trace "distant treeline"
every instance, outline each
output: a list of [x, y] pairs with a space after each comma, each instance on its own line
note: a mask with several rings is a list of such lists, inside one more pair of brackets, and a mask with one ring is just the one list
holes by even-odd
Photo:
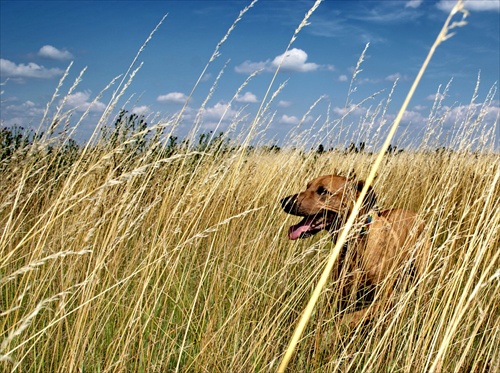
[[[202, 152], [219, 153], [226, 153], [241, 150], [241, 146], [232, 144], [229, 138], [222, 132], [215, 134], [211, 131], [207, 133], [201, 133], [194, 140], [180, 139], [176, 136], [171, 135], [165, 138], [161, 128], [149, 129], [148, 125], [142, 116], [122, 110], [117, 117], [112, 126], [104, 127], [101, 132], [101, 137], [94, 146], [103, 149], [115, 149], [121, 146], [121, 152], [130, 155], [141, 154], [147, 151], [163, 157], [168, 157], [186, 150]], [[30, 151], [33, 144], [37, 144], [36, 151], [43, 150], [46, 154], [56, 151], [59, 155], [63, 155], [69, 161], [77, 156], [83, 147], [73, 139], [61, 137], [55, 140], [45, 138], [43, 133], [38, 133], [16, 125], [2, 128], [0, 132], [0, 161], [3, 166], [15, 154], [21, 155]], [[342, 152], [346, 154], [359, 153], [371, 154], [366, 148], [365, 141], [358, 144], [351, 142], [347, 147], [326, 148], [322, 144], [310, 150], [320, 154], [331, 152]], [[248, 146], [244, 149], [249, 152], [258, 151], [276, 153], [282, 150], [279, 146], [275, 145]], [[396, 155], [402, 153], [404, 149], [389, 144], [386, 154]], [[446, 147], [436, 149], [437, 153], [451, 152]]]
[[[372, 154], [372, 152], [366, 151], [366, 142], [360, 142], [358, 146], [352, 142], [342, 151], [347, 154], [356, 153], [365, 153]], [[389, 145], [388, 150], [387, 148], [386, 154], [398, 154], [403, 152], [404, 150], [395, 146]], [[339, 148], [333, 148], [325, 149], [321, 143], [316, 150], [317, 153], [322, 154], [329, 151], [339, 151]]]

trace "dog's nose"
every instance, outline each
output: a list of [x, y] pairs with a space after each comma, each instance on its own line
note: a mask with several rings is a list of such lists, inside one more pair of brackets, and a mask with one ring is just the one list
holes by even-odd
[[288, 196], [280, 200], [280, 205], [281, 203], [282, 208], [286, 208], [284, 207], [289, 204], [292, 196]]
[[284, 211], [288, 213], [292, 213], [296, 207], [297, 195], [293, 195], [282, 198], [280, 202], [282, 207]]

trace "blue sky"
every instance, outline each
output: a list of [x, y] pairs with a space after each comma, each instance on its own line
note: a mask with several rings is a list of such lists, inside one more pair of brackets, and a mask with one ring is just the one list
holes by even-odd
[[[179, 112], [217, 45], [249, 1], [2, 1], [0, 3], [1, 113], [2, 126], [21, 125], [27, 128], [37, 128], [47, 105], [68, 65], [73, 64], [48, 114], [53, 115], [82, 69], [87, 68], [79, 84], [67, 99], [63, 110], [74, 110], [71, 121], [75, 123], [97, 96], [114, 78], [126, 72], [143, 43], [164, 15], [168, 14], [134, 65], [143, 64], [117, 106], [147, 117], [152, 124], [167, 119]], [[271, 89], [271, 94], [283, 83], [287, 83], [270, 106], [267, 138], [274, 138], [282, 143], [289, 141], [287, 134], [300, 123], [303, 129], [334, 121], [351, 109], [344, 121], [351, 130], [371, 116], [379, 104], [383, 109], [397, 77], [398, 81], [384, 117], [388, 123], [394, 117], [429, 49], [445, 21], [453, 2], [440, 0], [349, 1], [325, 0], [313, 14], [292, 45]], [[208, 67], [187, 107], [181, 125], [174, 130], [181, 137], [188, 133], [200, 107], [208, 96], [220, 71], [224, 70], [203, 111], [201, 131], [224, 130], [240, 115], [242, 128], [251, 122], [270, 84], [280, 56], [284, 53], [293, 34], [315, 1], [299, 1], [261, 0], [248, 10], [220, 48], [220, 54]], [[457, 34], [440, 46], [403, 120], [402, 129], [413, 136], [425, 127], [437, 92], [453, 79], [444, 99], [440, 113], [448, 113], [444, 120], [448, 129], [468, 110], [480, 71], [480, 84], [474, 107], [479, 108], [500, 76], [500, 0], [470, 0], [465, 4], [470, 13], [467, 26], [457, 29]], [[115, 84], [95, 101], [74, 136], [83, 142], [94, 129], [119, 83]], [[492, 127], [500, 113], [497, 93], [485, 114]], [[353, 86], [355, 92], [347, 95], [354, 68], [368, 42], [369, 46]], [[236, 99], [232, 98], [251, 73], [259, 69], [263, 70], [246, 85]], [[322, 135], [326, 142], [348, 141], [331, 133], [328, 140]], [[494, 130], [498, 138], [498, 125]]]

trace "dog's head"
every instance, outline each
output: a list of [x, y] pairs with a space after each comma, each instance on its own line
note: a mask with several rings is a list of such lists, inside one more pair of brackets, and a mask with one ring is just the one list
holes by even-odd
[[[329, 175], [319, 177], [311, 181], [307, 185], [306, 190], [300, 193], [286, 197], [280, 201], [284, 211], [290, 214], [303, 217], [299, 223], [290, 227], [288, 233], [288, 237], [293, 240], [300, 238], [307, 238], [317, 233], [322, 230], [327, 230], [333, 234], [340, 228], [343, 219], [347, 217], [352, 209], [356, 200], [364, 185], [364, 181], [356, 181], [352, 178], [348, 178], [337, 175]], [[376, 197], [371, 187], [365, 197], [361, 213], [367, 212], [376, 204]]]

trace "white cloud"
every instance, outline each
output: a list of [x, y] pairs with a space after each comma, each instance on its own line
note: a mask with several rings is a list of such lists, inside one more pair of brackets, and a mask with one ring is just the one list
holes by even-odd
[[50, 45], [45, 45], [39, 50], [38, 55], [42, 57], [58, 60], [69, 60], [74, 58], [72, 54], [66, 50], [60, 50]]
[[418, 111], [406, 110], [403, 115], [401, 121], [404, 123], [421, 124], [425, 122], [426, 118], [419, 112]]
[[381, 82], [381, 79], [367, 78], [360, 78], [362, 79], [357, 79], [357, 83], [360, 84], [377, 84]]
[[301, 49], [293, 48], [285, 53], [276, 57], [275, 58], [272, 63], [273, 67], [278, 67], [281, 63], [281, 68], [284, 70], [302, 72], [308, 72], [317, 70], [319, 67], [319, 65], [315, 63], [310, 63], [306, 62], [308, 58], [307, 53]]
[[18, 105], [14, 104], [8, 105], [4, 108], [5, 112], [9, 113], [10, 115], [19, 114], [26, 114], [31, 117], [38, 115], [42, 115], [44, 113], [44, 109], [39, 107], [33, 102], [29, 100], [23, 103]]
[[416, 8], [420, 7], [423, 2], [423, 0], [410, 0], [406, 2], [405, 7], [408, 8]]
[[443, 100], [446, 96], [444, 94], [440, 93], [437, 93], [429, 95], [426, 98], [426, 100], [430, 101], [439, 100]]
[[6, 105], [2, 105], [2, 109], [0, 112], [0, 121], [3, 126], [11, 126], [15, 125], [22, 126], [26, 128], [29, 128], [39, 123], [43, 115], [45, 108], [37, 105], [33, 102], [29, 100], [19, 104], [13, 103], [8, 105], [7, 102], [2, 102]]
[[243, 103], [257, 103], [258, 101], [256, 95], [250, 92], [245, 92], [242, 96], [238, 95], [235, 100], [238, 102]]
[[148, 115], [146, 114], [150, 113], [150, 109], [148, 106], [144, 105], [142, 106], [137, 106], [133, 107], [132, 112], [132, 113], [140, 116], [141, 115]]
[[500, 117], [500, 106], [491, 106], [487, 108], [486, 107], [486, 112], [484, 113], [484, 117], [486, 121], [490, 121], [491, 123], [495, 123]]
[[[460, 105], [452, 108], [448, 107], [443, 107], [442, 109], [443, 113], [447, 112], [447, 119], [454, 121], [463, 120], [469, 117], [473, 113], [472, 117], [474, 121], [479, 114], [483, 104], [481, 103], [475, 103], [477, 104]], [[484, 112], [481, 114], [485, 121], [492, 122], [496, 121], [500, 114], [500, 106], [490, 106], [483, 108]]]
[[225, 103], [221, 101], [217, 103], [212, 107], [206, 108], [203, 110], [202, 114], [205, 119], [212, 120], [219, 120], [223, 118], [228, 119], [232, 118], [236, 115], [236, 111], [230, 108], [229, 104]]
[[[372, 109], [369, 107], [360, 106], [356, 105], [351, 105], [348, 107], [335, 107], [332, 111], [340, 117], [344, 117], [345, 116], [354, 120], [364, 120], [360, 123], [364, 124], [369, 123], [369, 119], [367, 123], [366, 118], [367, 114], [374, 113]], [[405, 124], [419, 125], [423, 125], [426, 121], [426, 117], [421, 113], [414, 108], [416, 110], [406, 110], [403, 115], [401, 122]], [[395, 114], [388, 113], [383, 117], [377, 116], [376, 123], [388, 123], [386, 122], [392, 123], [396, 116]]]
[[208, 81], [212, 78], [212, 74], [210, 73], [205, 73], [202, 78], [201, 81], [204, 82]]
[[414, 110], [421, 111], [422, 111], [427, 109], [427, 106], [421, 105], [415, 105], [414, 108]]
[[402, 75], [400, 72], [393, 74], [389, 75], [384, 79], [387, 81], [394, 82], [397, 80], [403, 81], [407, 81], [410, 80], [410, 77], [406, 75]]
[[348, 79], [347, 75], [343, 75], [345, 74], [341, 75], [338, 77], [338, 81], [340, 82], [344, 82], [348, 81]]
[[159, 102], [166, 102], [183, 103], [187, 100], [187, 96], [183, 93], [177, 92], [172, 92], [167, 94], [158, 96], [156, 100]]
[[362, 107], [353, 104], [348, 107], [335, 107], [332, 111], [340, 116], [343, 116], [347, 114], [352, 115], [361, 115], [365, 113], [366, 109]]
[[235, 72], [245, 74], [251, 74], [259, 70], [268, 71], [268, 73], [271, 69], [270, 68], [270, 60], [269, 60], [262, 62], [252, 62], [247, 60], [242, 63], [242, 64], [235, 67]]
[[287, 108], [285, 107], [289, 107], [293, 104], [289, 101], [281, 100], [278, 102], [278, 106], [280, 107]]
[[272, 60], [269, 59], [265, 61], [253, 62], [248, 60], [235, 67], [235, 71], [238, 73], [242, 73], [249, 74], [259, 70], [262, 70], [266, 72], [273, 72], [281, 64], [280, 69], [287, 71], [304, 72], [309, 72], [321, 69], [331, 71], [335, 70], [333, 65], [321, 65], [311, 62], [307, 62], [308, 56], [306, 52], [297, 48], [293, 48], [285, 53], [277, 56]]
[[280, 124], [281, 123], [292, 125], [296, 125], [300, 123], [300, 119], [295, 116], [289, 116], [285, 114], [279, 119]]
[[222, 101], [220, 101], [211, 107], [207, 107], [203, 109], [196, 109], [191, 107], [187, 107], [183, 115], [183, 120], [190, 122], [196, 117], [199, 116], [202, 122], [201, 127], [205, 130], [213, 130], [224, 131], [235, 117], [237, 116], [238, 112], [232, 109], [230, 105]]
[[0, 75], [3, 77], [13, 77], [36, 78], [49, 79], [63, 74], [63, 70], [56, 68], [52, 68], [50, 69], [32, 62], [25, 64], [17, 64], [11, 61], [4, 59], [0, 59]]
[[[465, 9], [473, 11], [500, 11], [500, 0], [465, 0], [464, 5]], [[448, 12], [455, 6], [457, 0], [440, 0], [436, 5], [439, 9]]]
[[396, 82], [394, 81], [401, 79], [401, 74], [399, 73], [394, 73], [396, 74], [392, 74], [386, 77], [385, 80], [392, 82]]
[[[90, 108], [90, 112], [103, 112], [107, 106], [105, 104], [99, 101], [94, 102], [90, 101], [90, 94], [89, 90], [84, 92], [76, 92], [70, 95], [66, 98], [65, 105], [72, 109], [76, 109], [76, 110], [81, 112], [85, 111]], [[59, 100], [59, 104], [63, 104], [63, 99]]]
[[[410, 9], [409, 5], [402, 9], [398, 6], [394, 7], [390, 6], [385, 6], [381, 7], [375, 7], [370, 10], [366, 10], [353, 14], [352, 18], [359, 21], [383, 24], [393, 23], [391, 24], [410, 22], [416, 20], [421, 16], [421, 12]], [[361, 32], [366, 33], [369, 38], [374, 36], [382, 41], [385, 40], [384, 39], [362, 29]], [[404, 2], [400, 0], [392, 3], [399, 4]], [[372, 40], [367, 40], [376, 43], [376, 39]], [[383, 1], [378, 3], [384, 3]], [[408, 2], [404, 3], [408, 5]]]
[[[487, 107], [483, 107], [483, 103], [476, 103], [456, 106], [451, 108], [447, 106], [443, 106], [439, 113], [441, 117], [440, 121], [445, 129], [451, 129], [459, 127], [468, 129], [468, 138], [466, 142], [471, 144], [478, 141], [486, 143], [495, 141], [493, 137], [488, 137], [487, 132], [493, 130], [498, 126], [498, 119], [500, 116], [500, 108], [497, 103]], [[460, 139], [456, 138], [451, 142], [464, 142], [463, 133]]]

